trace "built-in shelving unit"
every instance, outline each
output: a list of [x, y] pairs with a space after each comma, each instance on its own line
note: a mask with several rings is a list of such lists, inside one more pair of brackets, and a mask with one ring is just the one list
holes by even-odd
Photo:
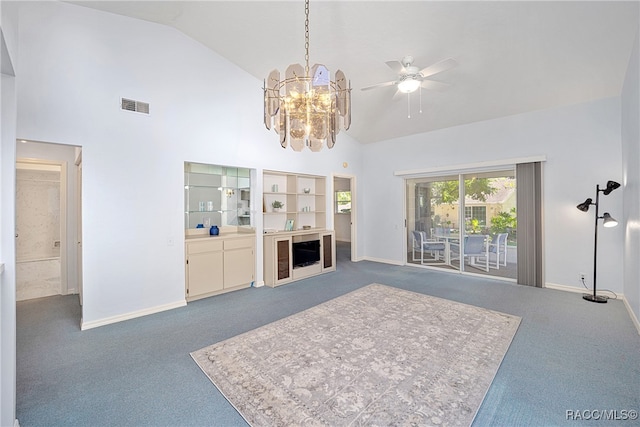
[[[319, 176], [269, 171], [265, 171], [263, 177], [263, 210], [264, 218], [263, 225], [266, 232], [291, 231], [308, 229], [326, 229], [326, 177]], [[272, 206], [275, 201], [281, 202], [284, 207], [277, 209]], [[293, 221], [292, 229], [287, 230], [287, 223]]]
[[[267, 286], [276, 286], [300, 279], [335, 270], [335, 233], [331, 230], [326, 230], [327, 221], [326, 202], [326, 177], [322, 176], [271, 171], [263, 171], [263, 225], [265, 234], [264, 239], [264, 281]], [[284, 206], [278, 209], [273, 206], [276, 200]]]

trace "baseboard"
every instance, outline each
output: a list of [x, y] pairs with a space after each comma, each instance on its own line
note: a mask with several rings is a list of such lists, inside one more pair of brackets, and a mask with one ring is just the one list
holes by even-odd
[[[584, 294], [589, 293], [589, 295], [592, 291], [588, 289], [556, 284], [550, 283], [546, 283], [545, 288], [553, 289], [558, 290], [569, 292]], [[622, 300], [629, 315], [635, 327], [640, 335], [640, 322], [633, 311], [624, 294], [620, 293], [616, 293], [618, 299]]]
[[556, 284], [548, 282], [544, 284], [544, 288], [559, 290], [567, 292], [579, 293], [583, 294], [584, 293], [590, 293], [591, 291], [585, 288], [581, 288], [564, 285]]
[[18, 419], [15, 419], [14, 423], [14, 427], [20, 427], [20, 425], [18, 421]]
[[89, 322], [81, 321], [81, 330], [86, 330], [119, 322], [165, 311], [172, 309], [186, 306], [186, 300], [182, 300], [172, 303], [163, 305], [115, 316]]
[[622, 299], [636, 329], [639, 335], [640, 335], [640, 323], [627, 300], [623, 295]]
[[254, 282], [253, 286], [251, 287], [262, 287], [266, 284], [265, 283], [264, 281], [260, 281], [258, 282]]
[[394, 265], [401, 266], [405, 265], [404, 264], [403, 262], [399, 261], [384, 259], [377, 258], [365, 256], [366, 257], [362, 257], [362, 260], [376, 262]]

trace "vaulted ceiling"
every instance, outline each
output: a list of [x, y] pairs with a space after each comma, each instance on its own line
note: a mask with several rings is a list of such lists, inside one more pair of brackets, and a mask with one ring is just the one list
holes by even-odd
[[[639, 24], [639, 2], [539, 1], [469, 1], [342, 1], [312, 0], [310, 7], [310, 64], [323, 63], [332, 73], [341, 68], [352, 83], [352, 127], [347, 133], [360, 142], [367, 143], [526, 112], [620, 95], [633, 43]], [[76, 4], [171, 26], [202, 43], [262, 81], [273, 68], [283, 72], [292, 63], [304, 63], [304, 0], [282, 1], [70, 1]], [[412, 55], [419, 69], [451, 56], [458, 62], [458, 67], [434, 76], [433, 80], [451, 84], [441, 91], [421, 90], [422, 113], [418, 113], [420, 101], [419, 93], [394, 98], [395, 86], [361, 92], [362, 87], [395, 79], [396, 75], [384, 62], [399, 59], [406, 55]], [[255, 101], [262, 104], [262, 93], [258, 90]]]

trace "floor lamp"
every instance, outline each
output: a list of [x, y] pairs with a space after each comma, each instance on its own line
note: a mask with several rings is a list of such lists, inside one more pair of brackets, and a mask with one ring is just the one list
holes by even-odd
[[599, 195], [601, 191], [606, 196], [616, 189], [620, 187], [620, 184], [614, 181], [608, 181], [605, 189], [600, 189], [599, 185], [596, 185], [596, 199], [595, 204], [591, 198], [588, 198], [582, 203], [576, 206], [580, 211], [587, 212], [589, 209], [590, 205], [595, 205], [595, 221], [594, 244], [594, 256], [593, 279], [593, 294], [583, 294], [583, 299], [593, 302], [602, 303], [607, 303], [607, 298], [596, 295], [597, 246], [598, 232], [598, 220], [603, 218], [603, 227], [615, 227], [618, 223], [607, 211], [601, 216], [598, 215], [599, 209]]

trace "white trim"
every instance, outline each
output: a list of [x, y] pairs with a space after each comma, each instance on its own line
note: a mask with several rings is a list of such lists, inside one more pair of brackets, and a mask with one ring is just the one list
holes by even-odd
[[115, 323], [161, 312], [180, 307], [186, 306], [186, 300], [181, 300], [173, 303], [163, 305], [132, 312], [110, 317], [104, 318], [99, 320], [88, 322], [81, 321], [81, 330], [86, 330]]
[[496, 167], [502, 167], [513, 166], [521, 163], [542, 162], [546, 161], [546, 155], [507, 159], [472, 163], [434, 167], [428, 168], [397, 171], [393, 172], [395, 176], [412, 177], [434, 175], [445, 173], [459, 174], [472, 170], [477, 172], [483, 170], [495, 170]]
[[621, 294], [621, 298], [623, 301], [625, 306], [638, 333], [640, 336], [640, 322], [633, 311], [625, 296]]
[[375, 262], [394, 265], [400, 266], [404, 265], [402, 261], [399, 261], [384, 259], [377, 258], [373, 257], [365, 256], [360, 259], [361, 260]]
[[265, 286], [265, 283], [263, 279], [262, 281], [260, 281], [254, 282], [254, 286], [252, 286], [256, 288]]
[[546, 288], [563, 291], [567, 292], [580, 293], [590, 293], [590, 290], [585, 288], [579, 288], [577, 287], [558, 284], [552, 283], [545, 283], [543, 288]]
[[357, 217], [358, 208], [357, 197], [357, 184], [355, 175], [334, 173], [333, 172], [330, 186], [331, 192], [331, 196], [332, 228], [335, 231], [335, 215], [338, 215], [335, 211], [336, 202], [335, 197], [335, 178], [349, 179], [349, 191], [351, 192], [350, 233], [350, 243], [351, 261], [357, 261], [356, 256], [358, 252], [357, 239], [358, 218]]

